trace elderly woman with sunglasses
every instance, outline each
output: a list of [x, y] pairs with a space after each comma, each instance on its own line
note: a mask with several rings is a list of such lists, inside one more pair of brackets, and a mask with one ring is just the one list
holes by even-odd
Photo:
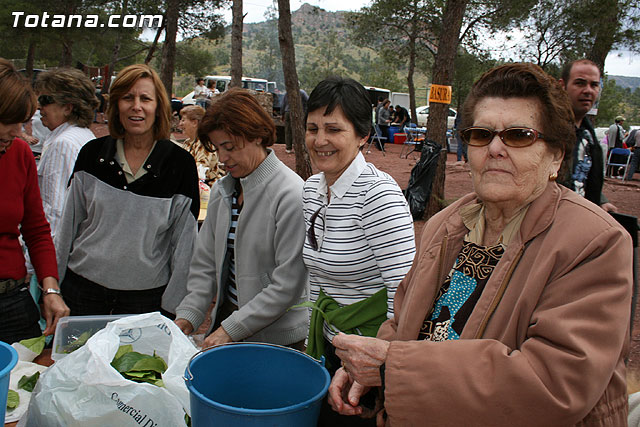
[[176, 324], [186, 333], [190, 333], [202, 324], [213, 300], [216, 304], [211, 313], [211, 326], [204, 342], [205, 346], [241, 341], [260, 341], [303, 349], [308, 330], [308, 314], [305, 308], [290, 308], [308, 300], [308, 282], [307, 271], [302, 260], [302, 246], [304, 242], [304, 221], [302, 213], [302, 179], [278, 159], [271, 148], [276, 138], [274, 122], [252, 95], [244, 89], [235, 88], [216, 98], [205, 114], [198, 128], [199, 138], [206, 148], [217, 153], [228, 174], [215, 182], [210, 195], [206, 218], [198, 235], [187, 284], [188, 293], [177, 309]]
[[386, 414], [379, 412], [379, 421], [392, 425], [489, 425], [493, 426], [590, 425], [626, 425], [627, 409], [625, 357], [628, 353], [632, 282], [632, 248], [630, 236], [603, 210], [555, 182], [564, 153], [571, 153], [571, 141], [575, 141], [571, 103], [557, 81], [532, 64], [508, 64], [488, 71], [475, 83], [464, 105], [461, 137], [466, 142], [475, 192], [461, 198], [429, 220], [424, 229], [413, 266], [397, 291], [394, 318], [382, 325], [377, 338], [338, 335], [333, 342], [344, 364], [330, 386], [330, 400], [335, 409], [346, 414], [359, 414], [358, 397], [369, 387], [378, 388]]
[[153, 69], [143, 64], [133, 64], [121, 70], [111, 87], [108, 111], [109, 135], [88, 142], [79, 152], [67, 193], [63, 214], [55, 240], [62, 293], [73, 315], [92, 315], [142, 313], [160, 311], [172, 318], [177, 306], [186, 293], [186, 280], [196, 235], [199, 209], [198, 176], [193, 157], [168, 139], [170, 135], [170, 103], [161, 80]]
[[[338, 331], [368, 336], [375, 336], [381, 323], [393, 316], [393, 300], [397, 286], [410, 267], [415, 251], [415, 244], [412, 220], [406, 201], [397, 183], [387, 174], [378, 170], [373, 164], [366, 162], [361, 150], [371, 132], [371, 106], [366, 90], [356, 81], [339, 77], [331, 77], [319, 83], [310, 95], [306, 129], [306, 144], [313, 164], [321, 172], [306, 180], [303, 197], [307, 237], [303, 252], [304, 260], [310, 274], [311, 300], [317, 308], [312, 311], [307, 353], [317, 358], [325, 354], [331, 373], [340, 366], [330, 341]], [[333, 412], [329, 410], [322, 413], [320, 425], [338, 425], [339, 420], [330, 419]], [[352, 426], [353, 420], [346, 420]]]
[[55, 253], [49, 226], [44, 213], [37, 181], [37, 175], [34, 157], [27, 143], [17, 138], [22, 132], [22, 123], [28, 121], [36, 110], [36, 97], [29, 82], [23, 78], [9, 61], [0, 57], [0, 135], [0, 340], [9, 343], [40, 336], [42, 332], [39, 323], [40, 316], [37, 306], [28, 290], [27, 273], [20, 237], [24, 241], [43, 292], [42, 300], [43, 314], [46, 321], [45, 335], [50, 335], [54, 333], [58, 319], [69, 314], [69, 310], [60, 295]]
[[35, 86], [36, 90], [39, 94], [38, 101], [42, 122], [51, 132], [43, 143], [42, 155], [38, 167], [38, 175], [44, 210], [51, 227], [51, 232], [54, 237], [62, 214], [65, 193], [78, 153], [85, 143], [96, 137], [89, 128], [93, 119], [93, 111], [99, 103], [95, 95], [94, 87], [89, 78], [78, 69], [60, 68], [39, 74]]

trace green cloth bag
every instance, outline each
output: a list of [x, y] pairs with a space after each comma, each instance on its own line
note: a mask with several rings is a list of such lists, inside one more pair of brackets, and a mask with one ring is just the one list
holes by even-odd
[[387, 318], [387, 298], [386, 287], [371, 296], [361, 301], [342, 307], [331, 297], [325, 294], [321, 289], [318, 298], [315, 303], [307, 305], [313, 309], [311, 316], [308, 341], [306, 353], [319, 360], [325, 351], [324, 346], [323, 325], [325, 321], [335, 333], [338, 330], [348, 334], [356, 334], [364, 336], [375, 337], [380, 326]]

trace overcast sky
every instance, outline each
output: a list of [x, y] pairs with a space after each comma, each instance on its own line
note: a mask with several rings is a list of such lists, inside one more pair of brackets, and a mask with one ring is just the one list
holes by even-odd
[[[640, 55], [634, 54], [627, 52], [613, 52], [609, 54], [605, 63], [605, 72], [611, 75], [633, 76], [640, 77]], [[290, 6], [292, 11], [297, 10], [302, 4], [307, 3], [317, 6], [329, 11], [355, 11], [370, 4], [371, 0], [309, 0], [305, 1], [295, 0], [290, 0]], [[264, 20], [264, 14], [269, 6], [273, 4], [273, 0], [244, 0], [243, 4], [246, 15], [244, 23], [249, 23], [260, 22]], [[230, 10], [225, 16], [228, 23], [232, 22]]]

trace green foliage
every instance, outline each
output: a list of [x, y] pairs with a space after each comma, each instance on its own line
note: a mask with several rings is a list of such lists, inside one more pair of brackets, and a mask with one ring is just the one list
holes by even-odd
[[19, 406], [19, 404], [20, 400], [19, 395], [16, 391], [9, 389], [8, 392], [6, 409], [9, 410], [13, 410]]
[[32, 392], [36, 385], [40, 375], [40, 372], [37, 372], [30, 376], [23, 375], [19, 381], [18, 384], [18, 388], [20, 389], [24, 389], [25, 391]]
[[596, 126], [601, 127], [607, 127], [613, 123], [616, 116], [622, 115], [626, 118], [625, 127], [632, 125], [640, 125], [640, 88], [636, 88], [634, 92], [629, 88], [623, 88], [617, 85], [615, 81], [605, 77], [605, 80], [601, 96], [598, 106], [598, 113], [595, 119]]
[[156, 355], [151, 356], [133, 351], [132, 345], [126, 345], [119, 348], [111, 363], [112, 367], [118, 371], [123, 377], [132, 381], [142, 383], [148, 383], [163, 387], [162, 374], [167, 370], [167, 365], [163, 358]]
[[215, 59], [212, 53], [205, 50], [200, 49], [192, 43], [188, 42], [179, 43], [176, 48], [176, 71], [196, 76], [200, 76], [208, 74], [215, 64]]
[[35, 353], [39, 355], [43, 351], [45, 344], [46, 337], [42, 334], [41, 336], [29, 339], [22, 340], [18, 342], [28, 349]]

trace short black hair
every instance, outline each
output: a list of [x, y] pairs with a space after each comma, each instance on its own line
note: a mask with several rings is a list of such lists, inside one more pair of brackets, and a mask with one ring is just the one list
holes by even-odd
[[371, 106], [368, 93], [364, 87], [358, 82], [350, 78], [345, 78], [338, 76], [331, 76], [322, 81], [314, 88], [309, 97], [307, 105], [307, 111], [312, 112], [325, 107], [324, 115], [330, 115], [338, 105], [341, 108], [345, 116], [353, 124], [356, 134], [360, 137], [365, 137], [369, 135], [371, 130]]

